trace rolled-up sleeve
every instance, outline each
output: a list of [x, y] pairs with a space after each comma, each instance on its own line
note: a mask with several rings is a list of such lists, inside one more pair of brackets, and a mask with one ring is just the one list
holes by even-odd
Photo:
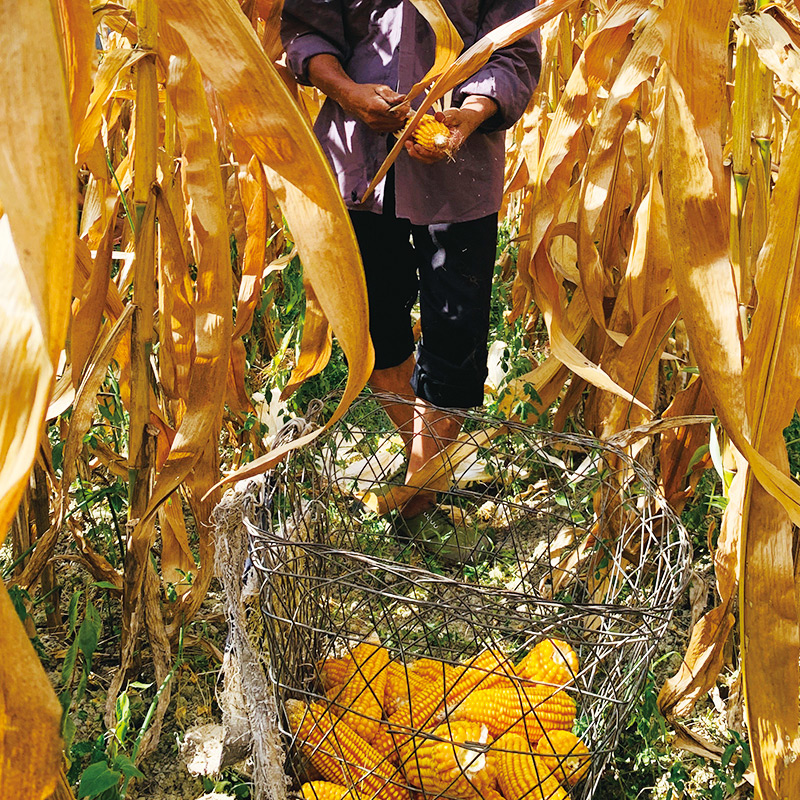
[[343, 11], [340, 0], [285, 0], [281, 20], [281, 36], [290, 68], [299, 82], [305, 85], [310, 85], [308, 74], [308, 63], [311, 58], [320, 54], [331, 54], [344, 63], [349, 59], [351, 53], [344, 30]]
[[[498, 104], [498, 112], [481, 126], [480, 131], [489, 132], [510, 128], [522, 115], [538, 82], [541, 69], [541, 60], [537, 34], [532, 33], [512, 44], [493, 53], [486, 65], [454, 91], [454, 104], [459, 105], [468, 95], [482, 95], [490, 98]], [[476, 41], [506, 22], [531, 8], [530, 0], [489, 0], [486, 12], [478, 31]]]

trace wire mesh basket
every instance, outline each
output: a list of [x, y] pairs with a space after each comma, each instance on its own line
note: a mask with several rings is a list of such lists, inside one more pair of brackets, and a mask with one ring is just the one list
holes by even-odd
[[[329, 787], [309, 782], [321, 779], [351, 787], [351, 797], [400, 800], [421, 791], [428, 798], [591, 798], [642, 687], [652, 658], [686, 582], [690, 555], [689, 538], [645, 471], [620, 450], [587, 437], [546, 431], [467, 412], [459, 439], [448, 447], [435, 481], [439, 512], [448, 516], [445, 536], [435, 529], [414, 536], [385, 505], [402, 487], [405, 472], [403, 443], [375, 395], [363, 395], [343, 419], [307, 448], [293, 452], [268, 478], [247, 524], [250, 561], [247, 582], [258, 591], [247, 623], [265, 654], [287, 744], [286, 768], [294, 791], [327, 800]], [[555, 674], [526, 673], [522, 666], [548, 647]], [[367, 757], [353, 755], [351, 732], [373, 741]], [[558, 697], [571, 709], [565, 724], [550, 707]], [[555, 747], [566, 730], [575, 734], [565, 752]], [[519, 775], [535, 772], [533, 783], [521, 785]], [[506, 715], [508, 698], [520, 714]], [[590, 758], [566, 759], [588, 751]]]

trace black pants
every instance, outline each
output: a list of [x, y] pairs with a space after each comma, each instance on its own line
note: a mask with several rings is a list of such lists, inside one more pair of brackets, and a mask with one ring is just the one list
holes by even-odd
[[[410, 312], [419, 294], [422, 336], [411, 386], [417, 396], [439, 407], [467, 408], [481, 405], [487, 369], [487, 344], [492, 279], [496, 253], [497, 214], [475, 220], [448, 224], [415, 225], [394, 215], [393, 200], [385, 205], [383, 214], [350, 211], [364, 266], [368, 293], [370, 331], [376, 355], [375, 369], [391, 368], [404, 362], [415, 350]], [[388, 186], [387, 197], [393, 198], [393, 187]]]

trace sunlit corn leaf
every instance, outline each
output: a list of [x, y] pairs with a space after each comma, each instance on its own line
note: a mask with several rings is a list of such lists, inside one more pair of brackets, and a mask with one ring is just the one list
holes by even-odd
[[[77, 200], [72, 155], [72, 128], [69, 97], [54, 4], [43, 0], [21, 3], [0, 4], [0, 149], [0, 270], [3, 285], [0, 346], [0, 367], [4, 376], [0, 401], [0, 539], [4, 539], [25, 487], [39, 442], [55, 370], [64, 343], [70, 312]], [[3, 746], [0, 755], [0, 796], [44, 800], [55, 788], [61, 759], [60, 706], [4, 586], [0, 588], [0, 647], [5, 655], [0, 661], [0, 698]]]
[[306, 304], [299, 355], [295, 366], [281, 394], [281, 399], [285, 400], [307, 379], [321, 372], [329, 362], [332, 350], [332, 338], [330, 326], [320, 307], [314, 290], [310, 282], [304, 281], [306, 293]]
[[[231, 124], [239, 136], [243, 137], [266, 168], [268, 180], [282, 208], [301, 257], [306, 275], [313, 285], [322, 308], [346, 356], [349, 367], [348, 380], [341, 403], [331, 420], [337, 419], [363, 387], [372, 370], [374, 355], [368, 331], [365, 282], [357, 244], [341, 197], [320, 146], [277, 72], [266, 58], [244, 16], [222, 0], [210, 2], [166, 0], [160, 6], [164, 18], [180, 32], [223, 101]], [[235, 475], [239, 478], [267, 469], [285, 454], [279, 450], [255, 461]]]
[[439, 75], [451, 66], [463, 49], [463, 41], [438, 0], [410, 0], [417, 11], [422, 15], [433, 30], [436, 44], [434, 62], [428, 71], [407, 93], [407, 99], [411, 100], [415, 98]]
[[[793, 526], [782, 508], [760, 486], [751, 485], [746, 528], [743, 524], [742, 619], [745, 699], [754, 765], [759, 782], [772, 786], [782, 784], [790, 794], [800, 790], [800, 769], [787, 766], [800, 732], [797, 709], [784, 700], [800, 693], [800, 631], [795, 583]], [[758, 261], [755, 282], [758, 300], [745, 346], [744, 385], [753, 446], [771, 462], [789, 473], [783, 431], [792, 419], [800, 394], [800, 361], [797, 344], [800, 339], [800, 253], [800, 113], [794, 113], [782, 155], [780, 170], [772, 197], [767, 238]]]

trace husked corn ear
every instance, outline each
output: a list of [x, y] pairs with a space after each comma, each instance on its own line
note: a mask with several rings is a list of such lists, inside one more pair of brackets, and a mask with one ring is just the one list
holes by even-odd
[[380, 755], [384, 759], [395, 766], [399, 766], [399, 755], [395, 743], [395, 739], [390, 732], [388, 723], [382, 722], [376, 734], [371, 743], [373, 747]]
[[352, 658], [349, 655], [341, 658], [328, 658], [318, 663], [318, 669], [322, 685], [326, 692], [337, 685], [342, 685], [344, 684], [347, 671], [352, 662]]
[[301, 792], [304, 800], [357, 800], [358, 797], [354, 790], [342, 785], [327, 781], [312, 781], [304, 783], [301, 787]]
[[525, 735], [530, 742], [538, 741], [545, 730], [571, 730], [575, 719], [576, 709], [574, 701], [563, 691], [554, 692], [549, 686], [533, 686], [520, 687], [496, 687], [473, 692], [451, 713], [450, 720], [468, 719], [485, 724], [494, 739], [510, 731]]
[[418, 144], [430, 150], [442, 152], [448, 152], [450, 148], [451, 138], [451, 131], [444, 123], [437, 121], [433, 115], [425, 115], [419, 122], [413, 132], [411, 138]]
[[512, 686], [515, 675], [514, 667], [508, 658], [503, 654], [491, 649], [487, 649], [481, 652], [456, 673], [452, 685], [447, 693], [445, 700], [445, 710], [448, 714], [475, 691], [480, 691], [499, 686]]
[[375, 636], [373, 640], [362, 642], [353, 649], [351, 661], [347, 668], [341, 690], [331, 698], [336, 713], [357, 733], [369, 743], [377, 733], [382, 715], [382, 706], [385, 690], [389, 657], [387, 650], [383, 648]]
[[395, 661], [390, 662], [387, 671], [387, 678], [384, 699], [384, 710], [388, 718], [398, 710], [401, 704], [408, 701], [409, 693], [418, 693], [424, 691], [431, 685], [437, 685], [441, 687], [442, 697], [454, 669], [445, 662], [427, 658], [422, 658], [405, 667], [401, 662]]
[[576, 736], [572, 732], [563, 730], [547, 731], [538, 742], [536, 746], [536, 751], [549, 770], [553, 772], [560, 782], [565, 782], [571, 786], [576, 784], [586, 773], [589, 769], [591, 756], [585, 744]]
[[550, 777], [554, 777], [552, 772], [539, 757], [532, 751], [531, 746], [525, 736], [515, 733], [508, 733], [495, 740], [487, 756], [490, 770], [496, 781], [500, 793], [511, 792], [507, 797], [530, 790]]
[[440, 724], [430, 735], [419, 742], [415, 750], [404, 764], [404, 771], [409, 784], [422, 790], [427, 797], [442, 794], [453, 797], [468, 798], [479, 798], [485, 789], [493, 787], [494, 779], [488, 770], [485, 750], [490, 741], [488, 731], [485, 725], [468, 721]]
[[579, 670], [579, 663], [577, 655], [569, 644], [561, 640], [549, 638], [538, 642], [534, 647], [515, 667], [517, 675], [525, 679], [557, 687], [569, 685], [573, 682]]
[[533, 755], [511, 754], [507, 754], [507, 759], [503, 761], [498, 774], [498, 783], [502, 796], [507, 800], [569, 800], [567, 792], [561, 787], [557, 779], [552, 775], [540, 779], [537, 774], [534, 765]]
[[409, 750], [413, 750], [416, 745], [416, 732], [423, 729], [433, 727], [440, 721], [435, 713], [442, 703], [444, 694], [444, 687], [434, 684], [418, 692], [412, 692], [406, 701], [402, 703], [388, 721], [388, 726], [402, 761], [407, 759]]
[[330, 714], [326, 708], [316, 703], [305, 703], [295, 700], [288, 700], [285, 704], [289, 725], [305, 755], [324, 778], [335, 783], [343, 783], [355, 789], [362, 800], [409, 800], [408, 790], [400, 784], [400, 776], [392, 766], [386, 763], [375, 749], [341, 720]]

